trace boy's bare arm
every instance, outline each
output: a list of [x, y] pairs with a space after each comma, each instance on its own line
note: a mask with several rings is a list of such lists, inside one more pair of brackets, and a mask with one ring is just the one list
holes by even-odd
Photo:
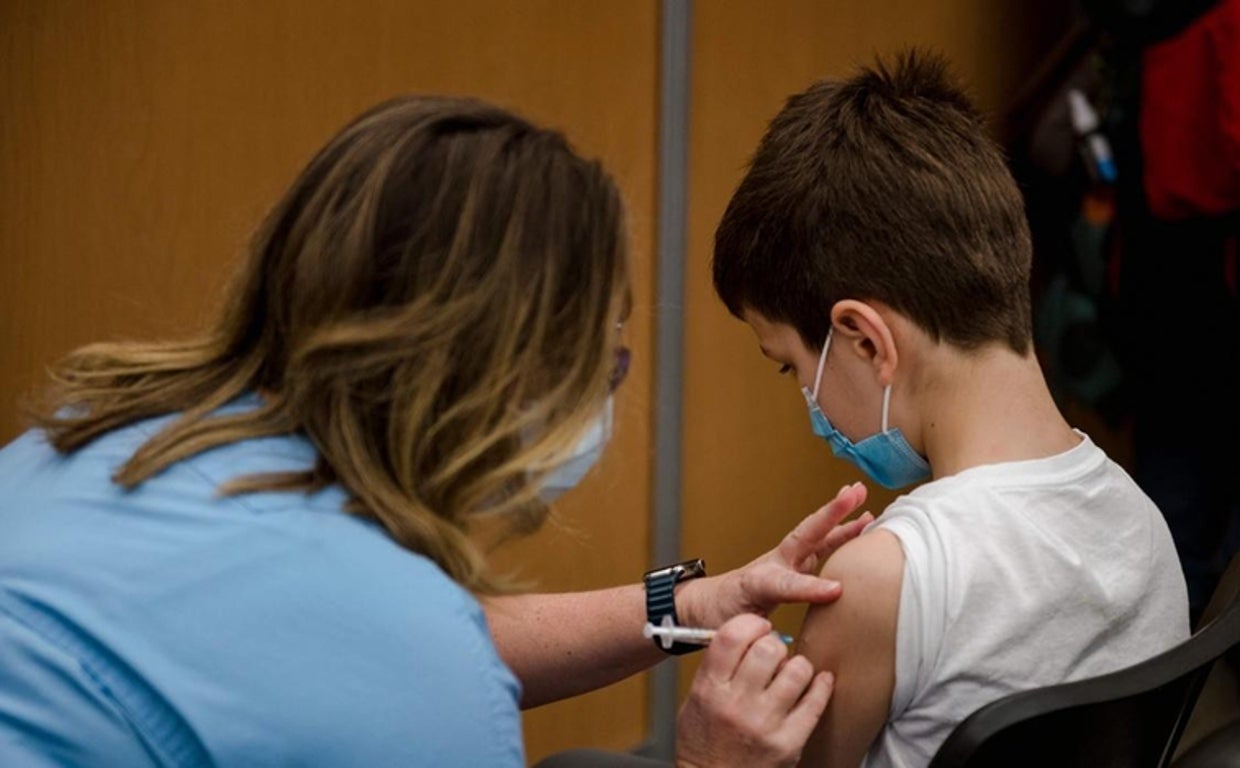
[[898, 538], [881, 528], [861, 536], [838, 550], [826, 563], [822, 574], [848, 585], [842, 597], [835, 604], [810, 607], [797, 642], [797, 651], [805, 655], [817, 669], [835, 673], [835, 689], [825, 714], [806, 747], [799, 764], [808, 768], [853, 768], [860, 764], [871, 743], [877, 738], [887, 719], [894, 686], [895, 637], [904, 558]]

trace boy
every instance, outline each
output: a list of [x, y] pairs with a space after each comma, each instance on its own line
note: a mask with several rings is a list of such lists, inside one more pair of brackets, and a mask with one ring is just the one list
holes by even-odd
[[1066, 423], [1050, 393], [1032, 347], [1030, 282], [1031, 246], [1021, 195], [980, 116], [937, 58], [912, 51], [841, 81], [821, 81], [789, 99], [769, 127], [716, 232], [714, 287], [729, 309], [753, 328], [763, 352], [801, 383], [814, 432], [886, 488], [920, 485], [894, 501], [868, 531], [830, 557], [823, 574], [849, 585], [839, 602], [809, 610], [798, 641], [801, 654], [837, 675], [833, 699], [802, 757], [805, 765], [925, 766], [954, 726], [973, 710], [1012, 691], [1105, 673], [1155, 655], [1189, 636], [1185, 583], [1166, 524], [1153, 502], [1089, 438]]

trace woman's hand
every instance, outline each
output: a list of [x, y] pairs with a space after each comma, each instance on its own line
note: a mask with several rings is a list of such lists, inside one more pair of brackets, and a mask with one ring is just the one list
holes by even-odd
[[834, 686], [830, 672], [814, 673], [811, 663], [802, 656], [787, 657], [788, 649], [772, 632], [769, 620], [745, 613], [722, 625], [705, 653], [677, 721], [677, 765], [681, 768], [696, 768], [790, 766], [796, 763], [805, 744], [824, 711]]
[[842, 589], [840, 583], [819, 578], [818, 571], [835, 550], [858, 535], [875, 518], [868, 512], [847, 523], [839, 523], [863, 504], [867, 496], [866, 486], [858, 482], [841, 489], [833, 500], [806, 518], [784, 537], [777, 547], [742, 567], [717, 576], [686, 581], [677, 591], [676, 602], [680, 623], [689, 626], [717, 627], [732, 617], [742, 613], [754, 613], [764, 617], [782, 603], [828, 603], [839, 597]]
[[[666, 658], [640, 631], [645, 618], [645, 595], [641, 584], [616, 588], [574, 593], [493, 596], [482, 600], [499, 654], [522, 682], [522, 708], [528, 708], [593, 690], [624, 678]], [[848, 523], [839, 523], [865, 502], [866, 489], [859, 483], [844, 487], [831, 502], [803, 520], [776, 548], [742, 567], [718, 576], [692, 579], [680, 584], [675, 597], [680, 625], [715, 628], [738, 614], [748, 613], [766, 616], [782, 602], [830, 603], [841, 595], [840, 583], [817, 577], [821, 566], [835, 550], [858, 535], [873, 518], [867, 513]]]

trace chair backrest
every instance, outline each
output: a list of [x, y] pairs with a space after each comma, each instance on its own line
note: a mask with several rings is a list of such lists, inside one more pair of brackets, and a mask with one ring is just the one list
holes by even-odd
[[1191, 710], [1215, 661], [1240, 644], [1240, 603], [1234, 602], [1182, 644], [1146, 661], [1102, 676], [1014, 693], [980, 708], [956, 726], [930, 763], [930, 768], [1053, 766], [1060, 768], [1168, 767]]
[[1208, 624], [1230, 606], [1240, 601], [1240, 552], [1236, 552], [1232, 557], [1226, 569], [1215, 586], [1209, 602], [1199, 618], [1196, 630]]
[[[1172, 765], [1207, 765], [1220, 750], [1231, 750], [1235, 755], [1232, 765], [1240, 764], [1240, 750], [1235, 750], [1234, 745], [1240, 734], [1240, 646], [1236, 646], [1215, 664], [1205, 681], [1179, 742]], [[1196, 630], [1206, 626], [1231, 606], [1240, 601], [1240, 552], [1236, 552], [1216, 585], [1209, 602], [1197, 620]]]

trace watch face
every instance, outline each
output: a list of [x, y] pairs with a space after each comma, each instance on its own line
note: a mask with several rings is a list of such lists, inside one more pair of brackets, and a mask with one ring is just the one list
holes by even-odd
[[683, 562], [677, 565], [681, 572], [680, 578], [693, 578], [705, 575], [705, 565], [702, 559], [698, 558], [688, 561]]
[[703, 559], [698, 558], [647, 571], [644, 575], [644, 580], [671, 575], [675, 581], [702, 576], [706, 573]]

